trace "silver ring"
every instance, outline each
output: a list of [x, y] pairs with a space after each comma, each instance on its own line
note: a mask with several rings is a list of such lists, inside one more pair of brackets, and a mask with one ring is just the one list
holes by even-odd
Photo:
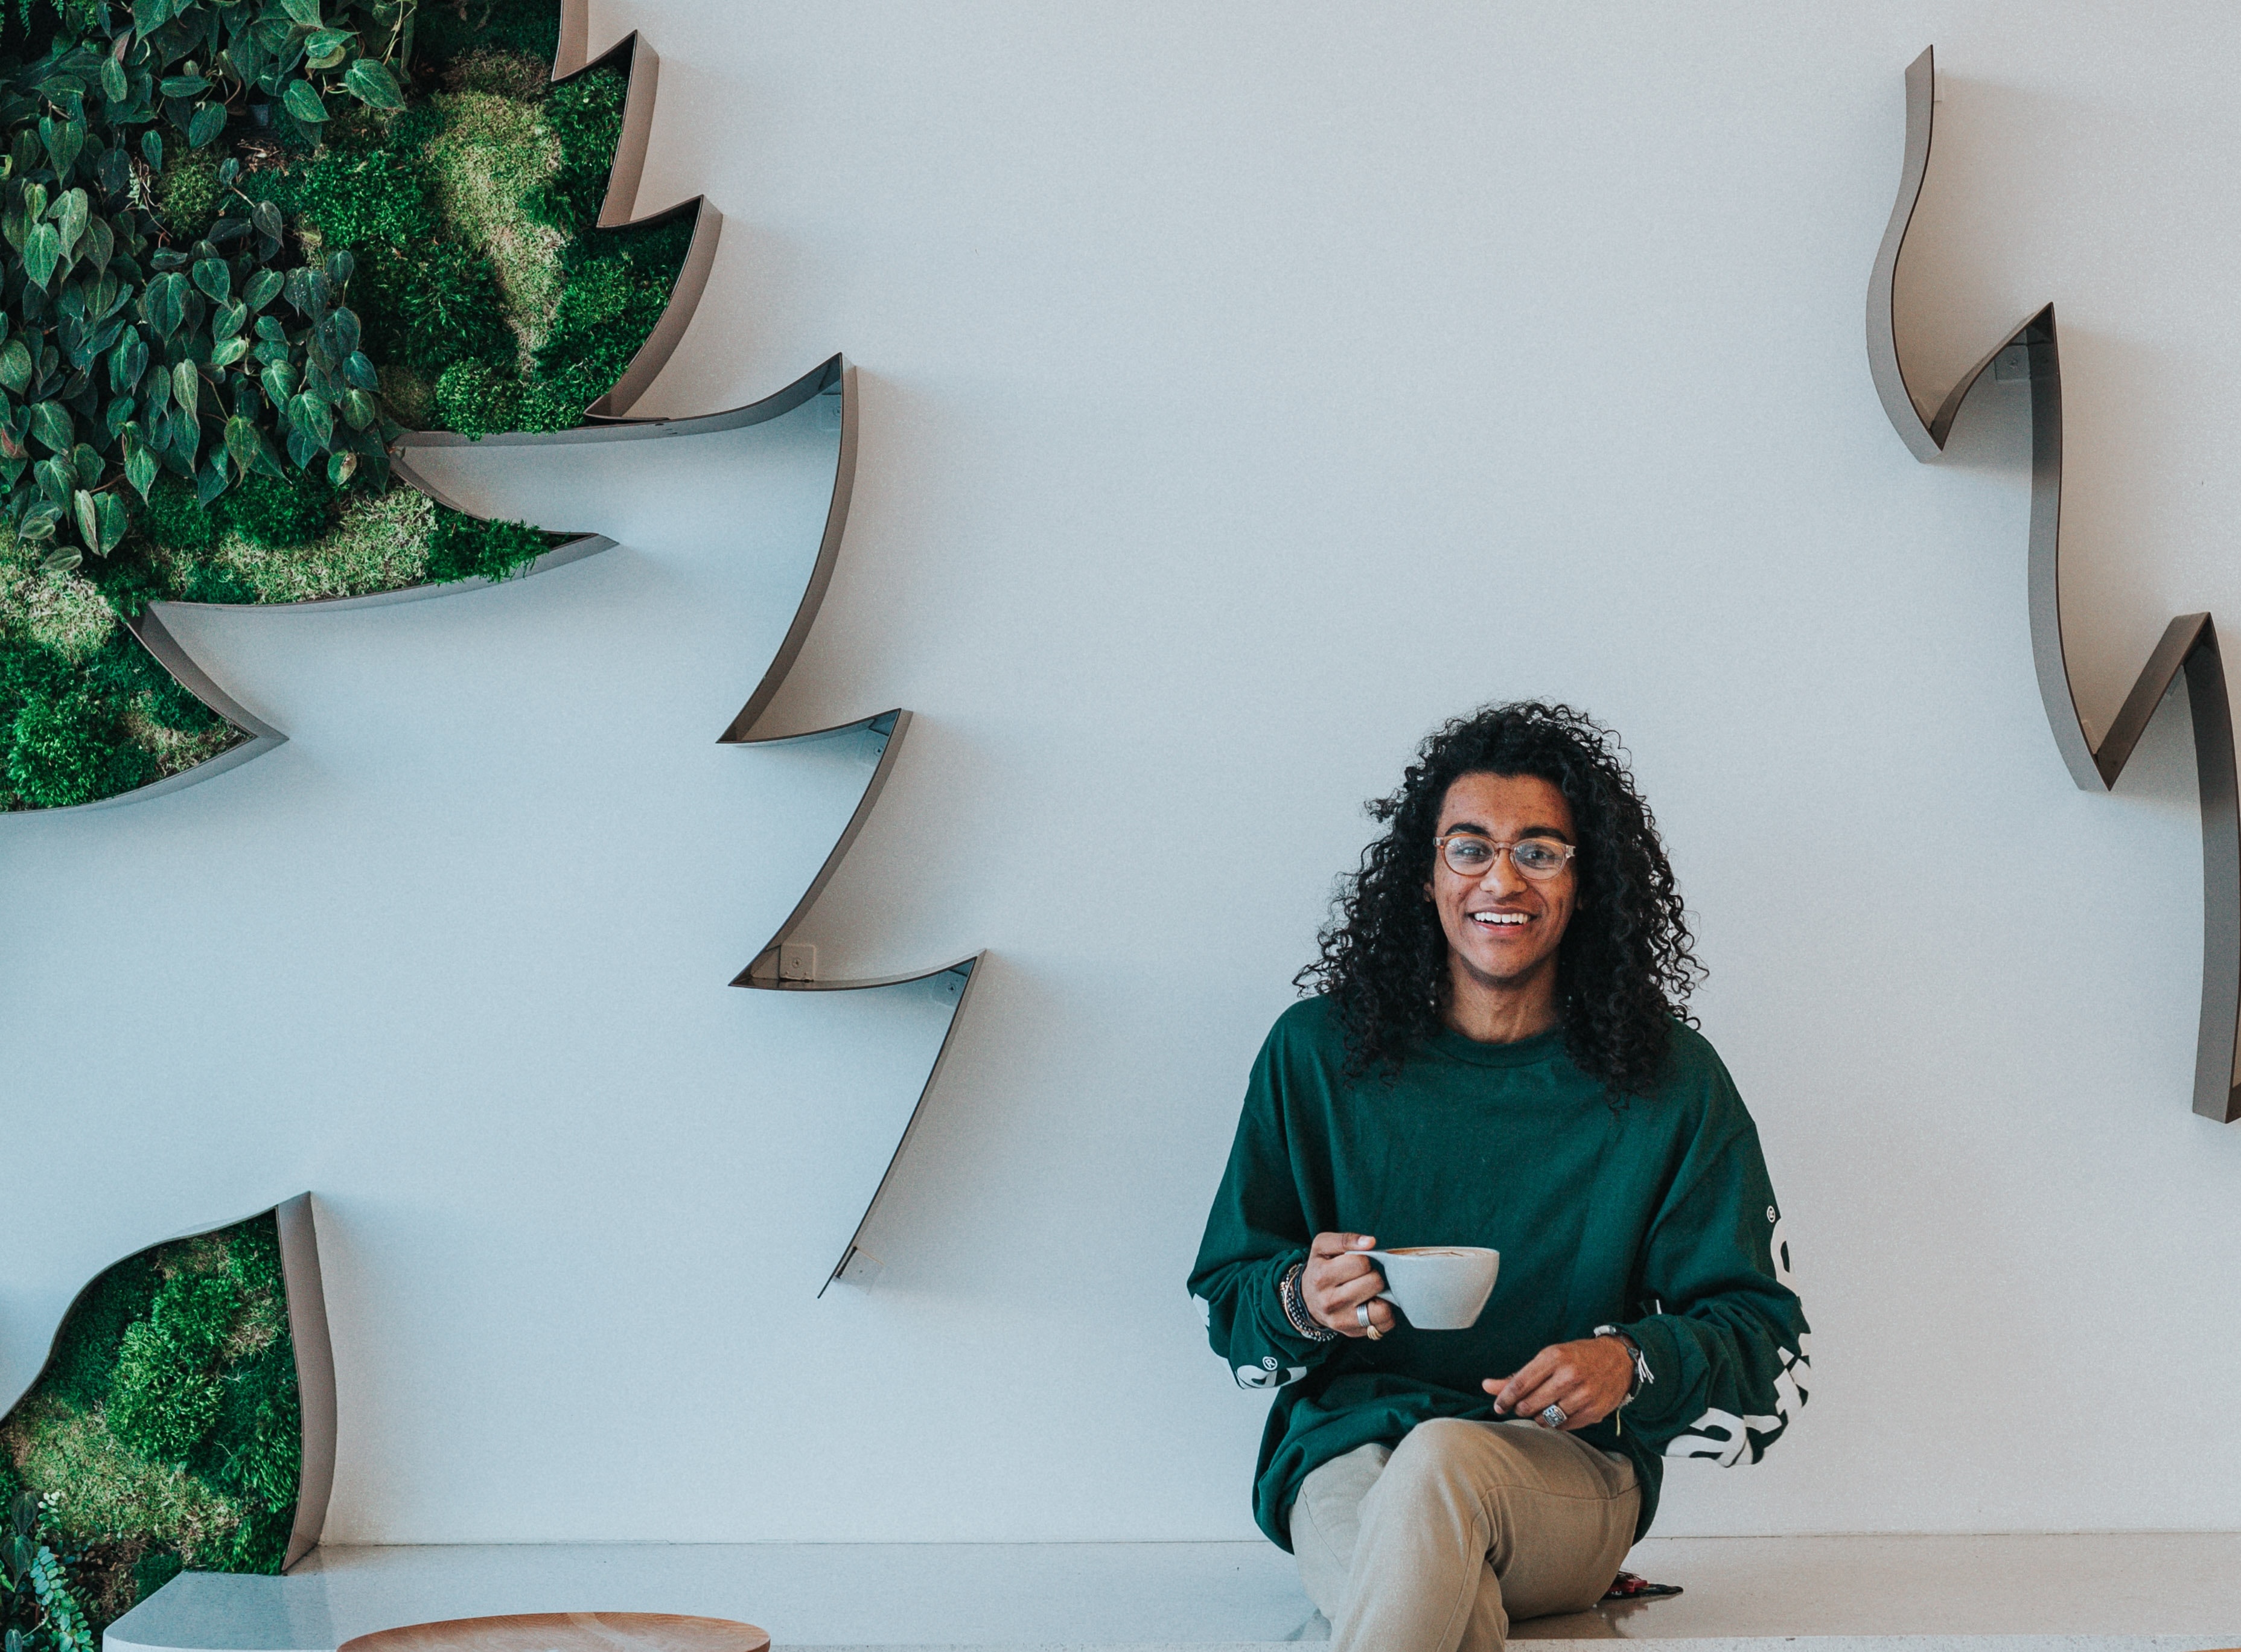
[[1381, 1340], [1382, 1332], [1371, 1321], [1369, 1304], [1365, 1302], [1357, 1306], [1357, 1322], [1366, 1332], [1371, 1341]]
[[1568, 1415], [1559, 1404], [1551, 1403], [1538, 1415], [1542, 1425], [1552, 1429], [1562, 1428], [1568, 1421]]

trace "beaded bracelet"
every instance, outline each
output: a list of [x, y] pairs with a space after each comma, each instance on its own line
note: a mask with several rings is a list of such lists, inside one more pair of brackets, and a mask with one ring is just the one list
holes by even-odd
[[1300, 1289], [1300, 1281], [1305, 1265], [1303, 1261], [1295, 1263], [1280, 1278], [1278, 1288], [1281, 1306], [1287, 1321], [1296, 1333], [1317, 1342], [1334, 1341], [1340, 1333], [1318, 1322], [1308, 1310]]

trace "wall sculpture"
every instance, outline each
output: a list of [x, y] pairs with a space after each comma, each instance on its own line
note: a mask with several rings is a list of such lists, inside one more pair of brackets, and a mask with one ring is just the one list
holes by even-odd
[[[519, 448], [702, 438], [793, 417], [831, 432], [835, 471], [821, 541], [784, 640], [720, 741], [767, 755], [846, 745], [863, 758], [862, 795], [808, 890], [735, 986], [932, 996], [953, 1033], [979, 958], [878, 979], [783, 979], [776, 960], [869, 816], [911, 722], [900, 707], [836, 728], [781, 733], [763, 724], [831, 584], [857, 462], [855, 375], [837, 356], [762, 401], [699, 418], [642, 418], [637, 403], [682, 341], [716, 253], [722, 218], [706, 199], [637, 214], [659, 60], [638, 35], [592, 59], [586, 0], [23, 0], [0, 13], [0, 136], [12, 136], [0, 215], [0, 812], [115, 806], [211, 778], [284, 743], [181, 645], [173, 624], [182, 605], [363, 606], [438, 596], [543, 572], [610, 548], [613, 538], [478, 516], [451, 492]], [[335, 1395], [309, 1194], [249, 1222], [151, 1248], [105, 1272], [71, 1304], [38, 1378], [0, 1421], [0, 1491], [15, 1494], [0, 1552], [11, 1652], [88, 1652], [103, 1626], [177, 1566], [278, 1571], [317, 1545], [334, 1463]], [[900, 1142], [825, 1285], [850, 1272]], [[949, 1043], [946, 1033], [902, 1135], [906, 1143]]]
[[2055, 743], [2077, 785], [2088, 791], [2111, 790], [2166, 693], [2184, 683], [2192, 719], [2202, 824], [2204, 920], [2203, 979], [2192, 1100], [2194, 1113], [2222, 1123], [2241, 1119], [2241, 1087], [2236, 1086], [2237, 1037], [2241, 1037], [2241, 809], [2237, 809], [2237, 765], [2230, 703], [2212, 617], [2204, 612], [2173, 618], [2105, 733], [2096, 740], [2076, 702], [2064, 654], [2059, 601], [2063, 425], [2060, 363], [2054, 305], [2050, 303], [1998, 342], [1941, 398], [1919, 392], [1906, 370], [1897, 342], [1895, 278], [1931, 156], [1936, 99], [1934, 51], [1926, 49], [1906, 71], [1906, 144], [1896, 202], [1873, 270], [1867, 301], [1867, 344], [1871, 373], [1884, 410], [1910, 451], [1923, 463], [1938, 458], [1970, 391], [1997, 363], [2027, 383], [2030, 407], [2031, 487], [2027, 562], [2030, 626], [2037, 683]]

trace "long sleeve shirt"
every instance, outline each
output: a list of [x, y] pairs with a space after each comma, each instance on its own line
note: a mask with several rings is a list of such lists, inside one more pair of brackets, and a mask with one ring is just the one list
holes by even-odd
[[[1616, 1098], [1572, 1062], [1560, 1031], [1508, 1044], [1482, 1044], [1442, 1030], [1392, 1073], [1348, 1078], [1338, 1019], [1323, 999], [1298, 1003], [1276, 1021], [1254, 1067], [1234, 1145], [1190, 1280], [1213, 1345], [1243, 1387], [1275, 1390], [1255, 1473], [1254, 1517], [1271, 1539], [1288, 1549], [1288, 1510], [1308, 1472], [1368, 1442], [1394, 1443], [1428, 1417], [1493, 1418], [1482, 1379], [1512, 1375], [1542, 1349], [1615, 1324], [1637, 1343], [1649, 1379], [1620, 1413], [1579, 1432], [1586, 1443], [1632, 1459], [1642, 1489], [1639, 1533], [1649, 1529], [1667, 1456], [1755, 1461], [1803, 1405], [1810, 1385], [1809, 1330], [1791, 1278], [1783, 1226], [1751, 1119], [1711, 1045], [1676, 1022], [1665, 1076], [1651, 1095]], [[1402, 1322], [1384, 1337], [1314, 1341], [1287, 1321], [1279, 1281], [1325, 1230], [1373, 1234], [1382, 1247], [1481, 1245], [1501, 1252], [1497, 1285], [1475, 1327], [1465, 1331], [1418, 1330]]]

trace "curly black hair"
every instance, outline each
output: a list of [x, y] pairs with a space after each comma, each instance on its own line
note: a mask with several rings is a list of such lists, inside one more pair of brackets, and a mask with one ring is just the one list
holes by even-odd
[[1395, 1067], [1420, 1040], [1439, 1028], [1450, 987], [1448, 944], [1435, 904], [1428, 899], [1439, 812], [1451, 784], [1468, 773], [1538, 776], [1561, 789], [1579, 833], [1576, 906], [1558, 952], [1558, 995], [1568, 1049], [1580, 1067], [1616, 1095], [1648, 1094], [1662, 1074], [1675, 1019], [1694, 1026], [1686, 1001], [1702, 975], [1676, 883], [1649, 808], [1639, 794], [1616, 734], [1566, 705], [1523, 701], [1491, 706], [1448, 723], [1422, 742], [1398, 790], [1367, 806], [1388, 830], [1364, 850], [1359, 871], [1342, 880], [1316, 960], [1294, 978], [1301, 991], [1327, 994], [1341, 1020], [1352, 1075]]

